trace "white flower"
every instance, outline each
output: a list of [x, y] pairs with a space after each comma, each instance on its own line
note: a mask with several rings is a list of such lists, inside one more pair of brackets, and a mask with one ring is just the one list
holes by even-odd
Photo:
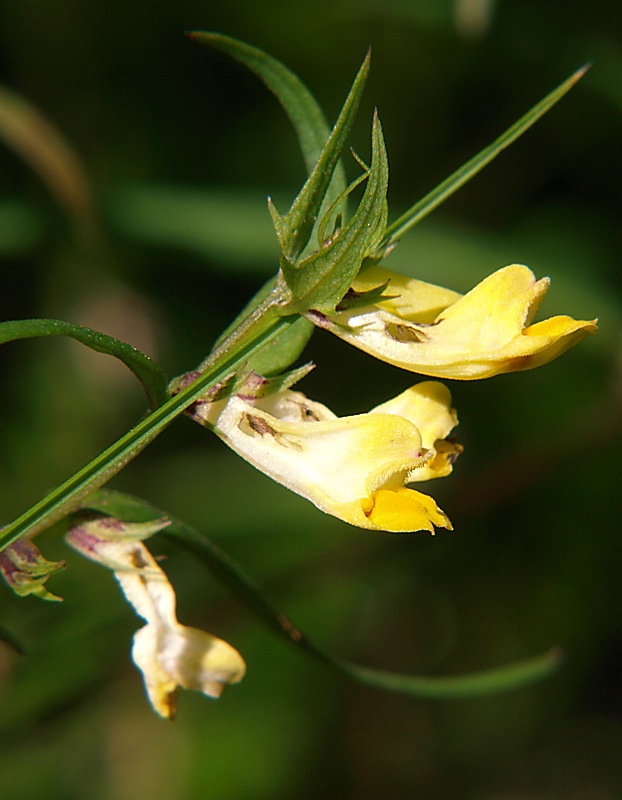
[[155, 711], [163, 717], [171, 719], [175, 717], [178, 688], [192, 689], [214, 698], [219, 697], [226, 685], [240, 681], [245, 673], [245, 662], [237, 651], [226, 642], [201, 630], [181, 625], [176, 619], [176, 600], [173, 588], [165, 574], [140, 539], [169, 524], [161, 521], [144, 525], [130, 525], [108, 517], [99, 517], [74, 526], [67, 534], [68, 543], [80, 553], [112, 570], [128, 601], [147, 624], [134, 634], [132, 653], [133, 660], [142, 673], [148, 697]]

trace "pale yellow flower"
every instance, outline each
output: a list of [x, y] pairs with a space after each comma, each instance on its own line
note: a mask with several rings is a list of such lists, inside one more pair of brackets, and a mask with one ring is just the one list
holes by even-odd
[[69, 544], [85, 556], [112, 569], [128, 601], [147, 624], [136, 632], [133, 638], [132, 656], [135, 664], [142, 672], [146, 691], [152, 706], [160, 716], [171, 719], [175, 716], [178, 687], [195, 690], [211, 697], [218, 698], [227, 684], [239, 682], [245, 674], [245, 662], [237, 651], [226, 642], [201, 630], [181, 625], [176, 619], [176, 600], [174, 590], [167, 577], [140, 539], [140, 526], [133, 526], [108, 518], [98, 518], [73, 527], [66, 536]]
[[532, 324], [533, 318], [550, 282], [548, 278], [537, 280], [527, 266], [509, 265], [492, 274], [463, 296], [449, 290], [374, 267], [364, 269], [351, 287], [354, 293], [363, 293], [388, 282], [386, 293], [389, 297], [366, 306], [354, 305], [341, 311], [329, 316], [313, 312], [308, 315], [318, 326], [325, 328], [363, 351], [404, 369], [436, 377], [460, 379], [479, 379], [502, 373], [528, 369], [547, 363], [596, 330], [596, 321], [577, 321], [567, 316], [558, 316]]
[[451, 528], [451, 522], [431, 497], [406, 487], [408, 483], [449, 474], [460, 447], [444, 440], [457, 422], [448, 389], [437, 382], [423, 382], [365, 414], [338, 418], [328, 408], [288, 389], [254, 401], [236, 394], [223, 401], [197, 403], [192, 416], [211, 427], [238, 454], [278, 482], [314, 503], [321, 510], [358, 527], [399, 532], [426, 530], [433, 532], [435, 526]]

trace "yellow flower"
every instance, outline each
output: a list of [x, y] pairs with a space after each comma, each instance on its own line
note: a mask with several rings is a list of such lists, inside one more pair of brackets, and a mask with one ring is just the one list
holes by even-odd
[[501, 373], [528, 369], [547, 363], [596, 330], [596, 321], [577, 321], [567, 316], [558, 316], [531, 325], [533, 318], [550, 282], [547, 277], [537, 281], [532, 272], [523, 265], [510, 265], [495, 272], [463, 296], [449, 290], [374, 267], [364, 269], [353, 284], [352, 291], [359, 294], [389, 282], [386, 293], [389, 297], [364, 307], [354, 305], [330, 316], [311, 311], [308, 318], [360, 349], [399, 367], [430, 376], [469, 380], [489, 377]]
[[227, 684], [239, 682], [245, 674], [245, 662], [237, 651], [226, 642], [201, 630], [181, 625], [176, 619], [176, 600], [174, 590], [167, 577], [139, 538], [149, 535], [166, 524], [130, 525], [111, 518], [102, 517], [87, 521], [72, 528], [66, 537], [69, 544], [80, 553], [112, 569], [128, 601], [147, 624], [136, 632], [133, 638], [132, 656], [135, 664], [142, 672], [146, 691], [152, 707], [162, 717], [171, 719], [175, 717], [177, 696], [179, 687], [196, 690], [210, 697], [218, 698]]
[[254, 401], [238, 394], [217, 402], [201, 402], [194, 407], [193, 417], [210, 427], [238, 454], [278, 482], [314, 503], [321, 510], [358, 527], [397, 532], [424, 530], [434, 531], [434, 526], [451, 528], [451, 523], [432, 498], [404, 485], [448, 474], [461, 447], [444, 440], [458, 421], [447, 388], [438, 382], [423, 382], [365, 414], [338, 418], [329, 409], [297, 392], [285, 390]]

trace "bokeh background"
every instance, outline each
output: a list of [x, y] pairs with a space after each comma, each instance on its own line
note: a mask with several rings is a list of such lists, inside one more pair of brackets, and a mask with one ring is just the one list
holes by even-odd
[[[333, 121], [365, 50], [373, 45], [372, 71], [352, 144], [366, 158], [372, 109], [380, 109], [389, 151], [393, 217], [420, 197], [588, 59], [594, 66], [573, 92], [496, 162], [404, 239], [386, 266], [463, 291], [494, 270], [516, 260], [553, 279], [543, 312], [600, 318], [600, 333], [543, 370], [451, 385], [465, 449], [452, 477], [429, 487], [456, 525], [453, 534], [392, 536], [351, 529], [273, 484], [188, 420], [181, 418], [111, 484], [149, 500], [199, 528], [239, 560], [283, 610], [318, 644], [353, 661], [403, 672], [441, 675], [499, 666], [560, 646], [566, 661], [553, 678], [514, 692], [469, 700], [417, 701], [350, 684], [274, 637], [191, 556], [155, 539], [179, 594], [179, 617], [232, 641], [248, 661], [248, 676], [216, 702], [184, 692], [176, 723], [161, 722], [148, 707], [128, 649], [138, 621], [121, 598], [111, 574], [69, 552], [55, 533], [40, 539], [46, 557], [66, 558], [69, 569], [49, 582], [64, 604], [18, 599], [1, 586], [2, 626], [21, 642], [24, 656], [0, 643], [0, 795], [8, 800], [161, 800], [298, 798], [468, 800], [611, 800], [622, 796], [622, 611], [619, 460], [621, 418], [618, 350], [622, 323], [620, 264], [622, 89], [622, 7], [604, 0], [581, 4], [527, 0], [320, 0], [314, 3], [189, 0], [139, 2], [22, 0], [0, 4], [0, 78], [28, 99], [60, 129], [81, 159], [95, 205], [99, 235], [95, 238], [55, 203], [44, 183], [12, 150], [0, 145], [1, 318], [48, 316], [84, 323], [131, 342], [158, 360], [172, 377], [195, 366], [240, 306], [275, 269], [277, 250], [264, 198], [270, 193], [283, 208], [305, 177], [295, 137], [276, 100], [245, 69], [183, 36], [190, 29], [218, 30], [256, 44], [286, 62], [310, 86]], [[144, 413], [142, 394], [128, 372], [72, 342], [32, 340], [3, 347], [0, 452], [2, 518], [9, 521], [127, 430]], [[317, 332], [304, 355], [319, 365], [299, 388], [343, 414], [363, 411], [411, 384], [412, 378]]]

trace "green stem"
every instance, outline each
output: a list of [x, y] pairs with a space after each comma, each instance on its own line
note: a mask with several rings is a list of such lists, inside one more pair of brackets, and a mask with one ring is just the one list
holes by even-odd
[[233, 329], [223, 340], [219, 342], [199, 366], [198, 371], [202, 373], [216, 364], [231, 351], [244, 346], [254, 334], [254, 330], [261, 321], [264, 325], [270, 318], [274, 319], [277, 314], [277, 309], [291, 299], [291, 293], [278, 274], [276, 278], [275, 284], [268, 295], [243, 319]]
[[23, 536], [33, 536], [50, 526], [72, 511], [85, 496], [100, 487], [121, 470], [168, 426], [170, 422], [203, 394], [211, 386], [222, 380], [268, 342], [284, 330], [297, 317], [279, 317], [266, 313], [268, 309], [264, 307], [261, 313], [254, 314], [248, 324], [244, 325], [243, 336], [232, 334], [218, 349], [217, 358], [210, 358], [205, 363], [211, 362], [194, 382], [172, 397], [84, 467], [15, 520], [0, 531], [0, 552]]
[[[266, 597], [252, 578], [227, 554], [208, 538], [176, 519], [164, 514], [158, 508], [150, 507], [151, 517], [166, 515], [173, 523], [161, 534], [180, 544], [199, 558], [209, 570], [274, 631], [308, 655], [338, 674], [370, 687], [423, 699], [467, 698], [516, 689], [545, 678], [560, 666], [562, 655], [558, 648], [552, 648], [545, 653], [510, 665], [459, 675], [438, 677], [395, 673], [359, 665], [329, 654], [314, 643], [283, 613]], [[127, 496], [105, 492], [96, 504], [99, 510], [115, 514], [115, 501], [120, 502], [118, 510], [122, 512], [124, 503], [132, 502]], [[141, 502], [142, 509], [149, 505]]]

